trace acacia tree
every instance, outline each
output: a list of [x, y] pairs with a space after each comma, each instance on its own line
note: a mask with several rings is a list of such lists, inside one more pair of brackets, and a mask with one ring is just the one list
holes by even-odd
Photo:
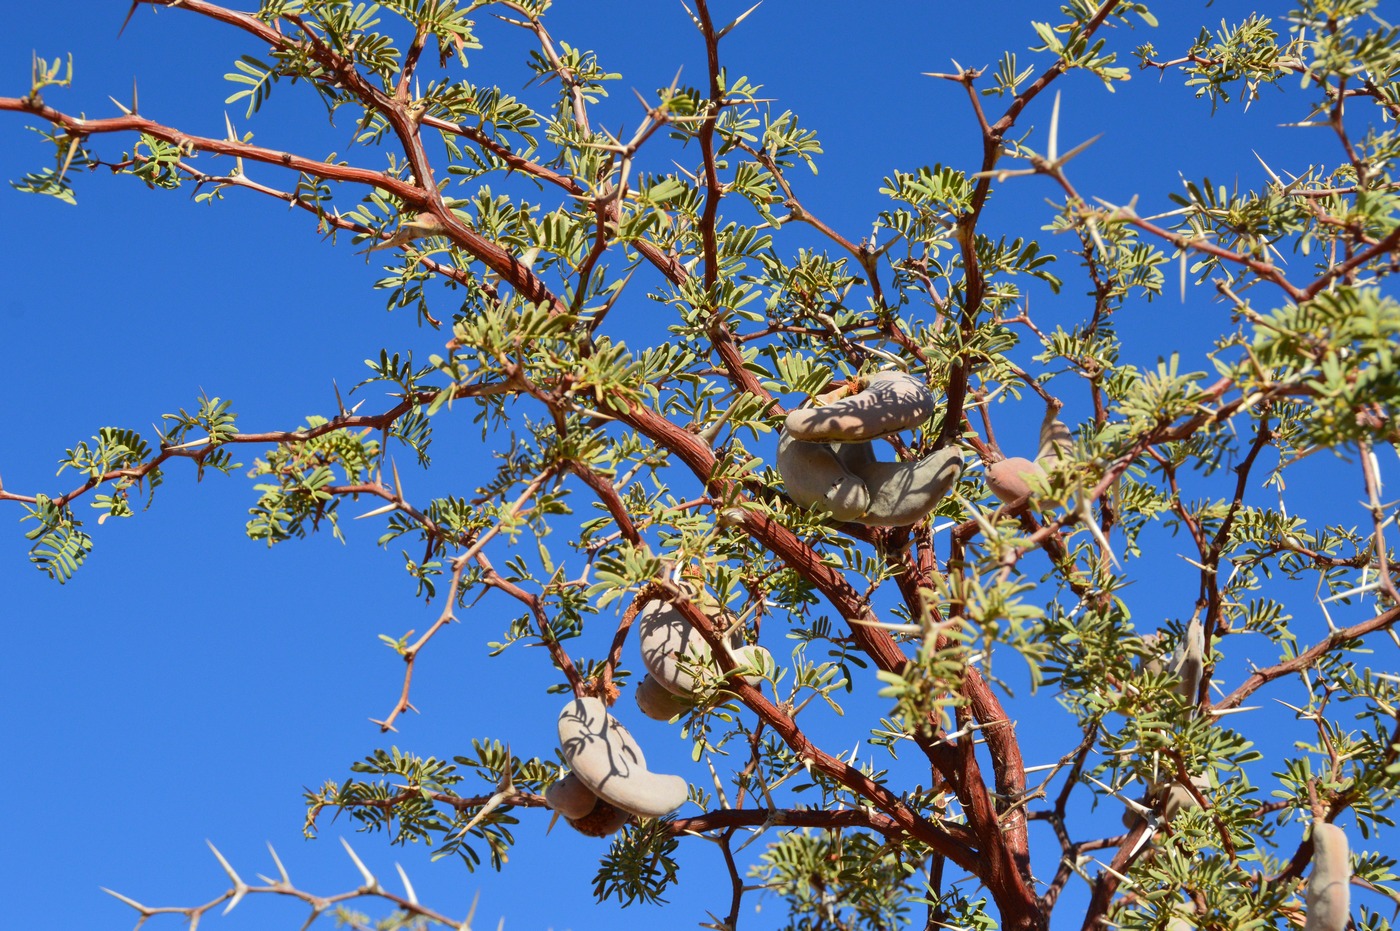
[[[882, 189], [890, 201], [863, 239], [832, 228], [800, 199], [821, 151], [816, 134], [723, 66], [723, 38], [741, 24], [697, 0], [691, 14], [709, 65], [700, 87], [675, 83], [642, 100], [641, 124], [621, 137], [589, 116], [614, 76], [599, 57], [553, 37], [540, 2], [266, 0], [251, 14], [200, 0], [137, 0], [131, 8], [170, 6], [241, 32], [251, 48], [228, 75], [250, 118], [280, 83], [311, 91], [357, 135], [346, 157], [271, 150], [232, 130], [223, 139], [189, 134], [138, 111], [86, 119], [55, 103], [72, 64], [37, 59], [29, 92], [0, 103], [43, 129], [56, 160], [16, 186], [72, 202], [74, 177], [99, 167], [208, 200], [246, 192], [286, 203], [322, 231], [386, 257], [388, 303], [451, 335], [427, 362], [383, 348], [369, 364], [392, 403], [339, 409], [300, 428], [246, 433], [219, 398], [170, 415], [158, 437], [109, 427], [62, 458], [82, 481], [60, 494], [0, 489], [28, 517], [33, 564], [63, 582], [92, 548], [79, 507], [128, 518], [182, 459], [196, 472], [237, 470], [241, 446], [257, 448], [248, 536], [271, 544], [339, 528], [341, 502], [370, 501], [387, 543], [405, 546], [418, 595], [441, 606], [430, 629], [392, 642], [405, 664], [402, 692], [379, 724], [386, 732], [410, 708], [415, 662], [443, 628], [483, 597], [519, 605], [496, 661], [553, 664], [557, 691], [635, 720], [643, 668], [635, 649], [649, 610], [689, 640], [671, 662], [663, 714], [695, 747], [684, 809], [659, 819], [602, 806], [569, 822], [587, 834], [622, 828], [600, 859], [597, 895], [654, 902], [679, 878], [678, 848], [705, 838], [719, 847], [731, 877], [710, 926], [735, 928], [744, 896], [760, 886], [784, 896], [793, 928], [1045, 927], [1070, 882], [1088, 883], [1082, 927], [1345, 926], [1348, 883], [1360, 889], [1357, 926], [1391, 927], [1371, 906], [1399, 899], [1383, 840], [1400, 773], [1400, 677], [1371, 663], [1400, 616], [1378, 453], [1396, 442], [1398, 306], [1384, 282], [1399, 257], [1400, 34], [1377, 17], [1374, 0], [1306, 0], [1202, 35], [1186, 50], [1134, 49], [1140, 69], [1177, 75], [1212, 107], [1293, 85], [1299, 121], [1328, 128], [1338, 144], [1332, 165], [1264, 167], [1258, 187], [1232, 191], [1204, 182], [1122, 206], [1094, 198], [1058, 137], [1055, 82], [1079, 70], [1114, 88], [1130, 75], [1106, 28], [1155, 25], [1144, 3], [1070, 1], [1035, 29], [1030, 65], [1009, 51], [996, 68], [933, 75], [966, 101], [982, 164], [892, 172]], [[308, 796], [308, 826], [333, 809], [399, 841], [424, 839], [467, 863], [503, 863], [519, 818], [548, 818], [566, 772], [589, 766], [570, 746], [524, 758], [515, 721], [451, 763], [398, 750], [379, 752]], [[1218, 337], [1206, 357], [1144, 369], [1120, 359], [1119, 312], [1162, 294], [1168, 279], [1218, 295]], [[424, 468], [435, 429], [477, 423], [498, 459], [490, 479], [429, 501], [406, 495], [391, 454], [409, 449]], [[500, 89], [522, 74], [469, 83], [460, 70], [479, 49], [473, 19], [493, 14], [528, 32], [536, 45], [524, 74], [558, 90], [551, 106], [538, 109]], [[793, 411], [883, 416], [878, 385], [896, 382], [937, 401], [892, 429], [799, 436]], [[1033, 183], [1054, 194], [1044, 222], [1060, 251], [985, 228], [984, 208], [995, 189]], [[316, 907], [369, 896], [389, 902], [389, 923], [460, 923], [374, 882], [328, 901], [280, 880], [249, 888], [228, 865], [235, 886], [188, 917], [253, 891], [301, 898]], [[1304, 457], [1332, 457], [1331, 470], [1365, 492], [1360, 506], [1285, 498], [1285, 479]], [[1135, 621], [1124, 587], [1179, 557], [1198, 570], [1198, 585]], [[850, 700], [875, 710], [862, 754], [819, 746], [821, 710]], [[1051, 765], [1027, 768], [1017, 722], [1057, 715], [1080, 736]], [[1285, 749], [1243, 714], [1270, 690], [1291, 702]], [[919, 463], [967, 461], [947, 492], [908, 487]], [[1018, 406], [1046, 412], [1040, 441], [992, 429]], [[1038, 692], [1013, 700], [992, 662], [1016, 657]], [[1030, 309], [1031, 293], [1061, 290], [1060, 274], [1075, 279], [1053, 313]], [[812, 458], [778, 469], [783, 426]], [[1305, 640], [1293, 615], [1321, 610], [1328, 633]], [[848, 510], [829, 482], [859, 481], [866, 498]], [[1267, 664], [1247, 664], [1249, 632], [1273, 642]], [[1048, 132], [1028, 134], [1020, 122], [1032, 108], [1048, 117]], [[869, 472], [870, 437], [893, 465]]]

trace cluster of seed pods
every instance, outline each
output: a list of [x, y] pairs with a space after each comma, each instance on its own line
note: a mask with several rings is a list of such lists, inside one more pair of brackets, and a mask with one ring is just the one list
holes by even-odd
[[[682, 777], [652, 773], [636, 740], [597, 697], [574, 698], [559, 715], [558, 728], [560, 747], [570, 772], [545, 790], [547, 804], [580, 832], [592, 836], [605, 836], [620, 830], [632, 816], [655, 818], [672, 812], [685, 801], [688, 786]], [[670, 603], [654, 598], [642, 604], [636, 619], [643, 663], [648, 672], [636, 689], [637, 706], [650, 718], [667, 721], [692, 708], [697, 694], [710, 684], [703, 680], [705, 670], [714, 668], [711, 649], [696, 629]], [[728, 648], [728, 654], [739, 666], [763, 669], [772, 665], [771, 656], [761, 646], [736, 644]], [[726, 616], [714, 598], [703, 592], [698, 600], [711, 615], [722, 621]], [[758, 686], [761, 676], [746, 676], [750, 685]]]
[[684, 803], [688, 790], [687, 782], [678, 776], [650, 772], [641, 749], [628, 730], [612, 716], [599, 698], [585, 697], [570, 700], [558, 718], [558, 734], [561, 750], [571, 771], [546, 789], [545, 798], [551, 808], [565, 817], [574, 828], [591, 836], [605, 836], [621, 829], [632, 816], [655, 818], [668, 814]]
[[866, 378], [863, 391], [825, 405], [790, 412], [779, 440], [777, 466], [790, 498], [801, 507], [825, 509], [834, 519], [874, 526], [905, 526], [923, 519], [958, 480], [963, 466], [961, 451], [952, 445], [913, 462], [880, 462], [876, 457], [872, 441], [925, 423], [935, 411], [934, 397], [920, 380], [904, 372], [881, 371]]
[[[638, 613], [637, 622], [642, 659], [647, 673], [636, 691], [636, 701], [643, 713], [656, 720], [668, 720], [692, 707], [694, 697], [705, 685], [696, 674], [713, 667], [711, 649], [698, 632], [670, 603], [657, 599], [647, 602]], [[770, 653], [758, 645], [735, 645], [728, 647], [728, 655], [740, 666], [761, 669], [772, 666]], [[757, 686], [762, 679], [757, 675], [745, 677], [749, 684]], [[725, 616], [716, 610], [715, 617], [722, 621]]]
[[988, 488], [1003, 502], [1012, 503], [1026, 498], [1034, 489], [1033, 482], [1044, 479], [1060, 460], [1066, 458], [1072, 445], [1072, 440], [1068, 426], [1056, 418], [1057, 410], [1050, 406], [1041, 425], [1037, 457], [1034, 462], [1020, 457], [1007, 458], [988, 465], [985, 472]]

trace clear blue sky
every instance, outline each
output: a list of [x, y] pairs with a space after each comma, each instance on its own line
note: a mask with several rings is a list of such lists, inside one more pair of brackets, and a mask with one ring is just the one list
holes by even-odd
[[[17, 506], [0, 507], [0, 591], [7, 645], [0, 655], [7, 744], [7, 825], [0, 843], [5, 923], [13, 927], [127, 928], [135, 915], [97, 890], [105, 885], [153, 905], [196, 904], [224, 890], [226, 881], [203, 842], [209, 837], [247, 878], [273, 870], [263, 844], [273, 842], [300, 886], [330, 894], [359, 881], [335, 838], [346, 835], [386, 883], [400, 861], [427, 903], [461, 915], [479, 891], [478, 927], [522, 929], [689, 927], [728, 900], [717, 851], [698, 841], [683, 852], [683, 880], [666, 912], [592, 905], [591, 880], [602, 845], [561, 828], [545, 840], [546, 814], [524, 811], [506, 873], [474, 873], [327, 820], [317, 843], [301, 840], [301, 787], [347, 777], [349, 763], [388, 743], [439, 757], [464, 752], [475, 735], [508, 739], [520, 754], [549, 754], [557, 699], [542, 695], [544, 654], [488, 663], [484, 643], [501, 632], [514, 609], [491, 601], [436, 640], [422, 662], [411, 715], [386, 739], [367, 719], [384, 716], [396, 697], [403, 666], [375, 637], [427, 626], [437, 609], [415, 601], [397, 548], [376, 549], [376, 528], [352, 524], [345, 547], [327, 536], [268, 549], [245, 538], [242, 525], [255, 494], [243, 476], [195, 478], [176, 464], [149, 513], [96, 527], [96, 552], [72, 582], [61, 588], [29, 567]], [[143, 429], [204, 392], [232, 399], [244, 430], [294, 428], [306, 415], [334, 413], [333, 381], [352, 386], [378, 348], [438, 352], [446, 337], [384, 311], [376, 264], [321, 240], [306, 216], [238, 191], [212, 209], [104, 172], [79, 178], [77, 208], [0, 188], [0, 476], [11, 491], [61, 493], [76, 481], [53, 473], [63, 451], [107, 424]], [[769, 0], [723, 44], [724, 60], [822, 135], [821, 175], [799, 178], [805, 204], [856, 240], [882, 205], [881, 176], [938, 161], [974, 171], [980, 144], [961, 89], [919, 73], [995, 64], [1001, 50], [1033, 45], [1029, 20], [1057, 17], [1055, 0], [953, 5], [903, 0], [867, 5]], [[141, 113], [196, 133], [223, 135], [224, 110], [260, 143], [319, 155], [346, 148], [350, 127], [329, 128], [304, 87], [279, 86], [268, 109], [249, 123], [222, 77], [238, 54], [262, 51], [184, 11], [139, 11], [119, 41], [123, 2], [59, 0], [10, 5], [0, 35], [0, 96], [26, 92], [31, 55], [74, 55], [75, 88], [45, 94], [55, 107], [110, 116], [138, 82]], [[1075, 166], [1085, 192], [1165, 207], [1178, 174], [1257, 186], [1263, 178], [1251, 148], [1275, 167], [1301, 171], [1329, 141], [1277, 123], [1302, 118], [1300, 97], [1270, 92], [1248, 113], [1215, 118], [1174, 78], [1141, 73], [1115, 95], [1083, 77], [1063, 81], [1062, 141], [1105, 135]], [[624, 73], [603, 119], [614, 127], [638, 120], [630, 90], [703, 79], [701, 44], [679, 3], [564, 0], [549, 17], [555, 37], [599, 52], [605, 67]], [[1174, 296], [1125, 317], [1130, 360], [1149, 367], [1168, 344], [1199, 353], [1225, 313], [1199, 296], [1183, 307]], [[1162, 28], [1109, 37], [1123, 56], [1145, 39], [1174, 52], [1204, 23], [1239, 17], [1258, 3], [1157, 2]], [[982, 225], [987, 233], [1037, 235], [1049, 187], [1032, 179], [999, 192]], [[472, 468], [474, 427], [439, 431], [433, 476], [404, 470], [409, 492], [444, 490]], [[49, 157], [18, 115], [0, 114], [0, 175], [12, 180]], [[297, 928], [303, 910], [263, 899], [246, 903], [212, 928]], [[1159, 587], [1134, 592], [1147, 623], [1180, 613], [1190, 600], [1168, 592], [1173, 581], [1194, 590], [1185, 565], [1166, 568]], [[516, 54], [473, 63], [471, 78], [518, 92], [526, 75]], [[754, 898], [745, 927], [772, 927], [784, 910], [778, 900]], [[859, 717], [832, 726], [832, 750], [848, 748], [867, 726]], [[1062, 321], [1079, 320], [1080, 282], [1071, 280]], [[1050, 112], [1046, 98], [1020, 124], [1041, 133]], [[130, 144], [110, 137], [97, 143], [110, 156]], [[748, 4], [719, 3], [721, 20]]]

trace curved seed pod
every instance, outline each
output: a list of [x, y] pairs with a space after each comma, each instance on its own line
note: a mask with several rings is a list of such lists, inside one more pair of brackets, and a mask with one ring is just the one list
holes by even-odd
[[1046, 474], [1041, 465], [1016, 456], [993, 463], [986, 467], [985, 474], [987, 487], [1003, 502], [1012, 503], [1028, 496], [1032, 490], [1030, 479], [1034, 477], [1044, 478]]
[[1304, 931], [1343, 931], [1349, 919], [1351, 871], [1347, 838], [1344, 832], [1334, 824], [1314, 821], [1312, 829], [1313, 852], [1311, 873], [1308, 881], [1307, 900], [1308, 911]]
[[[1174, 782], [1167, 788], [1162, 810], [1164, 819], [1169, 823], [1174, 820], [1177, 814], [1183, 810], [1191, 809], [1200, 807], [1195, 794], [1179, 783]], [[1195, 788], [1204, 794], [1210, 787], [1209, 779], [1204, 775], [1191, 776], [1191, 781]]]
[[660, 817], [678, 808], [686, 799], [688, 785], [680, 776], [651, 773], [641, 749], [629, 732], [610, 714], [601, 700], [591, 697], [572, 699], [563, 709], [557, 722], [561, 749], [567, 762], [580, 781], [602, 800], [623, 811], [642, 817]]
[[1191, 704], [1195, 704], [1198, 698], [1201, 681], [1204, 671], [1204, 658], [1205, 645], [1203, 625], [1199, 619], [1193, 618], [1187, 627], [1182, 640], [1177, 646], [1172, 663], [1172, 668], [1181, 677], [1176, 692]]
[[[710, 648], [701, 635], [667, 602], [652, 599], [636, 615], [642, 659], [651, 679], [664, 690], [683, 698], [691, 697], [700, 685], [692, 670], [709, 662], [711, 658]], [[772, 664], [771, 656], [760, 646], [732, 648], [731, 655], [737, 663], [763, 668], [762, 663]], [[746, 679], [755, 686], [762, 682], [758, 676], [751, 676]], [[666, 721], [673, 716], [673, 712], [665, 717]]]
[[869, 493], [864, 482], [851, 473], [829, 444], [799, 441], [785, 430], [779, 438], [776, 464], [790, 498], [798, 505], [807, 508], [822, 506], [837, 520], [845, 521], [856, 520], [869, 509]]
[[568, 819], [578, 819], [590, 814], [598, 802], [598, 797], [571, 772], [549, 785], [543, 794], [549, 807]]
[[919, 521], [933, 510], [937, 503], [957, 482], [963, 467], [961, 449], [951, 445], [918, 461], [886, 463], [875, 461], [853, 466], [852, 470], [863, 480], [871, 498], [868, 511], [856, 521], [869, 526], [905, 526]]
[[904, 372], [882, 371], [867, 377], [865, 390], [830, 404], [790, 412], [785, 423], [786, 431], [795, 438], [804, 441], [861, 441], [880, 437], [921, 425], [931, 417], [935, 408], [934, 397], [921, 380]]
[[1051, 468], [1056, 461], [1069, 458], [1073, 445], [1072, 435], [1066, 424], [1056, 418], [1058, 411], [1052, 407], [1047, 407], [1046, 415], [1041, 425], [1037, 461], [1043, 468]]
[[635, 691], [635, 701], [642, 713], [653, 720], [668, 721], [680, 714], [687, 712], [693, 707], [690, 702], [677, 695], [673, 694], [657, 682], [649, 673], [641, 680]]
[[565, 818], [572, 828], [587, 836], [596, 837], [605, 837], [617, 832], [631, 820], [633, 814], [615, 807], [602, 799], [598, 799], [595, 808], [585, 816], [578, 818]]

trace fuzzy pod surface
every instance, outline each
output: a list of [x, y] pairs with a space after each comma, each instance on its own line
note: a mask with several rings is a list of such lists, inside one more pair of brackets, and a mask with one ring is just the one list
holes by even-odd
[[610, 714], [602, 701], [593, 697], [574, 698], [565, 705], [558, 718], [558, 737], [565, 760], [581, 782], [603, 801], [620, 810], [642, 817], [660, 817], [678, 808], [686, 799], [688, 788], [686, 781], [679, 776], [654, 773], [649, 770], [642, 750], [628, 730]]
[[1311, 873], [1308, 881], [1306, 922], [1304, 931], [1344, 931], [1350, 915], [1350, 885], [1351, 873], [1348, 843], [1345, 832], [1334, 824], [1315, 821], [1312, 830], [1313, 852]]
[[1203, 623], [1197, 618], [1193, 618], [1188, 624], [1181, 641], [1177, 646], [1173, 657], [1172, 668], [1179, 676], [1177, 691], [1191, 706], [1197, 702], [1205, 665], [1205, 643]]
[[627, 824], [632, 818], [631, 814], [614, 806], [599, 798], [595, 807], [586, 815], [579, 818], [565, 818], [571, 827], [584, 835], [592, 837], [605, 837], [615, 833]]
[[694, 706], [684, 698], [671, 692], [661, 685], [651, 674], [647, 674], [637, 685], [634, 698], [640, 711], [649, 718], [659, 721], [667, 721], [690, 710]]
[[1012, 503], [1028, 496], [1032, 490], [1031, 479], [1038, 478], [1043, 479], [1046, 475], [1045, 471], [1039, 464], [1020, 457], [1012, 457], [991, 464], [985, 468], [986, 485], [1002, 502]]
[[[636, 616], [642, 660], [649, 673], [648, 677], [671, 694], [685, 698], [692, 696], [701, 685], [696, 679], [693, 670], [708, 664], [712, 657], [710, 648], [698, 631], [670, 604], [660, 599], [649, 601]], [[757, 646], [732, 647], [729, 654], [738, 664], [762, 669], [772, 664], [767, 650]], [[745, 680], [756, 687], [761, 681], [759, 676], [747, 676]], [[638, 702], [643, 697], [639, 689]]]
[[865, 482], [852, 473], [829, 443], [800, 441], [784, 430], [779, 440], [776, 464], [790, 498], [801, 507], [811, 509], [821, 507], [838, 521], [855, 521], [869, 510], [870, 498]]
[[1067, 425], [1056, 418], [1056, 411], [1052, 408], [1048, 408], [1040, 429], [1037, 462], [1043, 467], [1049, 469], [1060, 460], [1069, 458], [1073, 447], [1072, 435]]
[[916, 461], [882, 462], [872, 459], [860, 462], [853, 457], [859, 453], [859, 448], [846, 445], [837, 452], [850, 454], [847, 467], [865, 483], [870, 501], [866, 513], [855, 520], [868, 526], [906, 526], [917, 522], [928, 515], [960, 478], [963, 467], [962, 451], [956, 446], [946, 447]]
[[598, 798], [572, 771], [553, 783], [543, 792], [546, 802], [550, 808], [566, 818], [573, 819], [582, 818], [591, 813], [598, 802]]
[[881, 371], [867, 377], [865, 388], [855, 394], [829, 404], [792, 411], [786, 418], [785, 429], [794, 438], [808, 442], [856, 442], [885, 436], [923, 424], [931, 417], [935, 409], [934, 397], [921, 380], [905, 372]]

